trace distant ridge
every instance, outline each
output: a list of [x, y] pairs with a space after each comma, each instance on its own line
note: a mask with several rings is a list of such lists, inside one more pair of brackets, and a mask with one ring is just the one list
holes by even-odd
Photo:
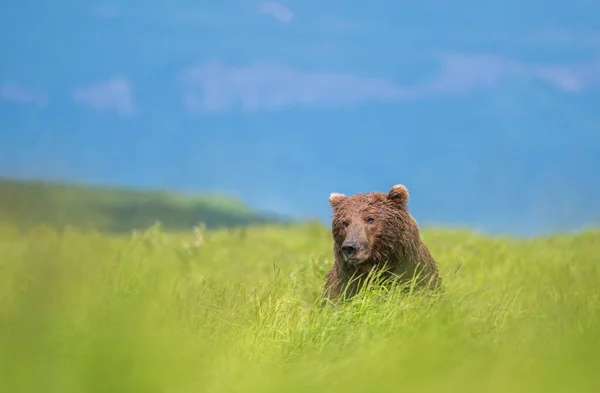
[[23, 228], [30, 228], [37, 225], [44, 224], [60, 229], [69, 226], [85, 229], [94, 229], [99, 231], [121, 233], [144, 229], [159, 221], [164, 229], [187, 230], [202, 222], [210, 229], [221, 227], [235, 227], [260, 224], [283, 223], [290, 221], [279, 216], [253, 211], [240, 201], [220, 195], [192, 196], [156, 190], [138, 190], [54, 181], [36, 180], [20, 180], [0, 177], [0, 220], [12, 222]]

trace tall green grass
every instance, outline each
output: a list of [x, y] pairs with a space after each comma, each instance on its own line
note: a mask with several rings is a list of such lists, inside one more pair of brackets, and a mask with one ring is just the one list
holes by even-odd
[[600, 392], [600, 306], [599, 231], [526, 240], [482, 237], [466, 231], [424, 230], [424, 238], [440, 264], [446, 290], [439, 296], [409, 295], [374, 287], [342, 306], [323, 306], [318, 301], [324, 275], [332, 262], [329, 230], [315, 224], [184, 233], [165, 232], [158, 226], [131, 236], [114, 236], [41, 227], [25, 232], [7, 224], [0, 226], [0, 392], [186, 393], [191, 392], [372, 392]]

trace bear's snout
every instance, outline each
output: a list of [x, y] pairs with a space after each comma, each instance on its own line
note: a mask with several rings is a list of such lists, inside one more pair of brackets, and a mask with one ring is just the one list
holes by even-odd
[[358, 251], [358, 247], [359, 247], [357, 243], [352, 241], [348, 241], [344, 242], [341, 248], [343, 255], [346, 260], [353, 259], [355, 258]]

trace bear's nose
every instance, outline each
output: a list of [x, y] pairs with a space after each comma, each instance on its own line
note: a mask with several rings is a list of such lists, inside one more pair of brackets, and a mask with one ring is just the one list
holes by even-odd
[[355, 256], [357, 252], [358, 248], [357, 244], [353, 242], [344, 242], [341, 248], [342, 252], [346, 258], [351, 258]]

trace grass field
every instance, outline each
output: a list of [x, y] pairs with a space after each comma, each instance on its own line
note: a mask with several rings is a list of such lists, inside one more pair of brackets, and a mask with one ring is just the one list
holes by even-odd
[[465, 231], [425, 230], [423, 235], [441, 265], [446, 291], [442, 297], [405, 296], [373, 287], [342, 307], [321, 307], [316, 303], [326, 270], [332, 263], [329, 229], [313, 223], [281, 227], [275, 225], [227, 230], [168, 232], [157, 226], [133, 235], [111, 235], [68, 229], [58, 231], [42, 226], [25, 231], [12, 224], [0, 224], [0, 391], [5, 393], [36, 392], [158, 393], [221, 392], [525, 392], [600, 392], [600, 306], [599, 231], [527, 240], [482, 237]]

